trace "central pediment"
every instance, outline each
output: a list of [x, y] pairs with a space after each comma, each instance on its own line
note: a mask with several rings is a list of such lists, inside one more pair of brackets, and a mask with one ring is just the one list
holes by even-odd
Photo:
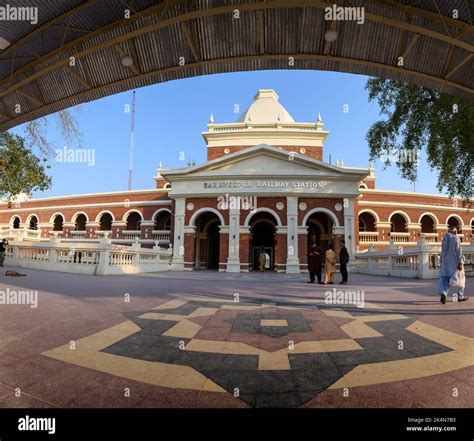
[[282, 149], [263, 144], [192, 167], [168, 170], [161, 174], [171, 182], [178, 180], [189, 180], [205, 178], [214, 179], [220, 178], [265, 177], [290, 177], [294, 178], [301, 177], [347, 179], [359, 182], [369, 174], [364, 170], [355, 170], [338, 167], [295, 153], [294, 154]]

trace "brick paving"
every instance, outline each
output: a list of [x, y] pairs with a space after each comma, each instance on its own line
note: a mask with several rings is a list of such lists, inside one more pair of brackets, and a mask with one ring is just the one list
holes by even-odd
[[[0, 290], [30, 290], [38, 292], [38, 308], [22, 305], [0, 305], [0, 407], [447, 407], [472, 407], [474, 403], [474, 301], [441, 305], [436, 292], [437, 281], [387, 278], [352, 274], [347, 290], [360, 290], [364, 295], [365, 306], [325, 304], [325, 292], [341, 286], [308, 285], [306, 276], [268, 273], [230, 274], [206, 271], [99, 277], [29, 270], [23, 270], [27, 277], [13, 278], [0, 274]], [[472, 289], [474, 279], [468, 279], [466, 293]]]

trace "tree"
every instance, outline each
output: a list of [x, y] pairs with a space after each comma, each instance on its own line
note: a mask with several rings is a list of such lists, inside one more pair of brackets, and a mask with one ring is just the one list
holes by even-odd
[[[29, 148], [25, 147], [25, 141], [22, 137], [6, 132], [0, 132], [0, 196], [6, 199], [10, 208], [15, 196], [25, 193], [29, 197], [34, 190], [44, 191], [51, 187], [51, 179], [46, 173], [46, 169], [51, 166], [42, 164], [42, 160], [35, 155]], [[43, 162], [48, 161], [43, 158]]]
[[[48, 138], [47, 133], [47, 128], [49, 121], [45, 116], [28, 122], [25, 126], [25, 130], [27, 145], [38, 149], [41, 154], [49, 157], [53, 155], [54, 147]], [[56, 124], [59, 128], [63, 138], [66, 142], [71, 143], [76, 142], [79, 148], [82, 143], [82, 134], [80, 130], [76, 119], [71, 110], [66, 109], [58, 112], [54, 115], [56, 118]], [[74, 110], [78, 111], [81, 109], [80, 106], [75, 106]]]
[[451, 196], [462, 196], [468, 205], [473, 198], [474, 142], [474, 103], [461, 100], [457, 97], [398, 81], [374, 78], [367, 81], [366, 88], [369, 92], [369, 101], [377, 100], [381, 112], [386, 118], [371, 125], [366, 137], [370, 147], [370, 159], [384, 157], [386, 166], [390, 164], [390, 158], [396, 158], [395, 162], [402, 177], [411, 181], [416, 181], [421, 150], [425, 150], [429, 167], [439, 173], [437, 187], [440, 192], [446, 191]]

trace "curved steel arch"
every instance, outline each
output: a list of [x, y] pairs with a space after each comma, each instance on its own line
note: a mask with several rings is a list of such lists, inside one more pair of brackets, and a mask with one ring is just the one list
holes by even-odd
[[[469, 2], [454, 0], [448, 5], [440, 3], [434, 11], [431, 2], [424, 0], [416, 7], [392, 0], [369, 0], [364, 4], [365, 22], [359, 25], [352, 21], [324, 21], [325, 8], [332, 7], [333, 2], [317, 0], [260, 0], [252, 3], [242, 0], [231, 5], [223, 1], [215, 6], [183, 0], [165, 0], [157, 4], [145, 0], [130, 10], [130, 18], [124, 18], [124, 2], [110, 3], [105, 13], [100, 1], [88, 0], [69, 9], [65, 0], [47, 5], [40, 0], [30, 0], [31, 6], [40, 5], [44, 21], [34, 28], [21, 24], [5, 22], [4, 38], [10, 38], [11, 45], [0, 53], [0, 130], [5, 130], [19, 124], [77, 104], [146, 85], [187, 77], [222, 72], [271, 69], [314, 69], [340, 71], [398, 79], [457, 95], [470, 100], [474, 100], [474, 77], [471, 70], [474, 59], [474, 30]], [[329, 29], [337, 29], [338, 37], [334, 43], [324, 41], [324, 32]], [[127, 55], [134, 63], [127, 68], [120, 62]], [[457, 6], [460, 19], [453, 19], [450, 15]], [[372, 43], [375, 38], [382, 43], [376, 49]], [[49, 36], [47, 49], [40, 43]], [[20, 4], [21, 0], [10, 0], [12, 6]], [[360, 45], [351, 44], [354, 37], [360, 41]], [[399, 57], [404, 59], [403, 67], [398, 65]], [[232, 28], [232, 40], [226, 32]], [[180, 63], [180, 57], [184, 57], [185, 64]]]

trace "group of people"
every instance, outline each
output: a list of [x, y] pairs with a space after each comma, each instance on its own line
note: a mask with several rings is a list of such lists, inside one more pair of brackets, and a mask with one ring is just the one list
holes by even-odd
[[[334, 284], [336, 271], [336, 258], [337, 256], [331, 244], [330, 244], [325, 252], [321, 246], [317, 244], [315, 236], [312, 236], [308, 252], [308, 268], [310, 276], [310, 281], [307, 283], [314, 283], [316, 278], [317, 278], [319, 284]], [[348, 284], [348, 276], [347, 265], [350, 259], [348, 251], [345, 245], [345, 241], [342, 239], [339, 254], [340, 271], [342, 278], [340, 284]], [[324, 283], [322, 279], [322, 274], [323, 262], [324, 264]]]

